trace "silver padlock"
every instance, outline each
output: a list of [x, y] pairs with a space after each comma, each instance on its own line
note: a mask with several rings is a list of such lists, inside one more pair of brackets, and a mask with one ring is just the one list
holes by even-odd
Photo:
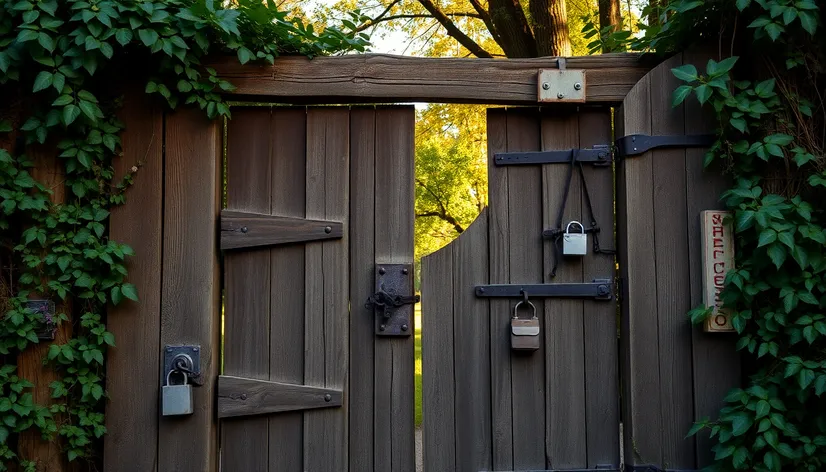
[[[571, 221], [567, 226], [564, 234], [563, 235], [563, 255], [570, 256], [583, 256], [587, 254], [587, 236], [583, 225], [576, 221]], [[579, 233], [571, 233], [571, 225], [579, 225], [581, 232]]]
[[[185, 373], [174, 370], [170, 370], [166, 377], [166, 384], [162, 388], [162, 416], [189, 415], [193, 413], [193, 396], [192, 385], [188, 383], [188, 377]], [[174, 385], [170, 384], [170, 377], [175, 372], [180, 373], [184, 379], [183, 385]]]

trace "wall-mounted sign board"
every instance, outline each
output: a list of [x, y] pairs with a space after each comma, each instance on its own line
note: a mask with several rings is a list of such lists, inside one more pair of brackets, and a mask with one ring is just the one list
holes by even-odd
[[734, 331], [731, 321], [731, 317], [727, 310], [721, 308], [722, 303], [720, 296], [723, 289], [727, 272], [734, 267], [734, 241], [732, 223], [726, 219], [733, 214], [727, 211], [702, 211], [701, 219], [703, 267], [703, 301], [706, 306], [714, 306], [713, 315], [707, 319], [704, 328], [705, 332], [730, 332]]

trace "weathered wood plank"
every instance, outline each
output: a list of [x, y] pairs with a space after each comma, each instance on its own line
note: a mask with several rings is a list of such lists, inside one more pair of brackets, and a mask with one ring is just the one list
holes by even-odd
[[[583, 300], [545, 299], [544, 337], [546, 349], [544, 380], [546, 401], [544, 437], [549, 469], [581, 468], [587, 466], [586, 449], [586, 404], [583, 317]], [[562, 220], [563, 229], [572, 219], [588, 225], [583, 214], [581, 180], [576, 170], [571, 176], [572, 165], [542, 165], [541, 205], [543, 229], [556, 228], [568, 178], [571, 174], [570, 189]], [[553, 113], [543, 114], [541, 122], [542, 150], [578, 148], [580, 139], [579, 118], [575, 109], [566, 108]], [[543, 279], [546, 283], [583, 282], [583, 258], [561, 256], [557, 263], [556, 277], [551, 277], [554, 260], [554, 241], [546, 239], [543, 243], [544, 268]]]
[[[613, 302], [603, 302], [585, 301], [584, 307], [585, 391], [588, 468], [603, 464], [620, 465], [619, 443], [619, 374], [617, 314], [617, 304]], [[584, 171], [596, 219], [601, 228], [600, 245], [602, 249], [611, 251], [616, 248], [613, 236], [614, 209], [613, 176], [610, 169], [584, 166]], [[608, 107], [590, 110], [582, 110], [579, 115], [580, 147], [585, 148], [611, 141], [611, 115]], [[583, 261], [583, 281], [587, 282], [599, 278], [612, 278], [615, 274], [615, 258], [609, 254], [587, 256]], [[587, 209], [583, 202], [583, 213]]]
[[[268, 297], [260, 295], [270, 293], [270, 263], [268, 249], [260, 249], [226, 254], [224, 262], [225, 304], [223, 374], [265, 380], [269, 379], [270, 319], [270, 303]], [[271, 143], [269, 137], [271, 113], [270, 108], [241, 108], [235, 110], [227, 128], [227, 208], [231, 210], [269, 214], [271, 206]], [[268, 462], [267, 418], [260, 417], [224, 422], [222, 426], [222, 467], [243, 470], [265, 470]]]
[[[477, 298], [473, 290], [474, 286], [488, 283], [489, 278], [488, 261], [488, 231], [487, 210], [483, 210], [474, 222], [453, 242], [453, 293], [451, 297], [438, 299], [443, 303], [449, 304], [453, 302], [453, 351], [455, 379], [455, 424], [456, 464], [453, 470], [473, 472], [491, 469], [490, 354], [490, 329], [486, 319], [489, 315], [489, 301]], [[428, 324], [426, 329], [428, 334], [437, 329]], [[446, 279], [440, 278], [430, 283], [446, 283]], [[440, 447], [448, 447], [449, 442]], [[450, 470], [435, 468], [432, 470]]]
[[129, 470], [156, 470], [157, 460], [158, 415], [160, 348], [158, 340], [161, 317], [161, 288], [163, 165], [163, 112], [159, 102], [147, 99], [139, 88], [126, 94], [122, 114], [125, 130], [121, 136], [123, 157], [113, 160], [117, 179], [131, 171], [132, 166], [140, 166], [133, 185], [126, 194], [126, 205], [113, 208], [110, 219], [110, 239], [131, 246], [139, 256], [127, 259], [128, 278], [137, 288], [140, 298], [138, 303], [123, 303], [108, 309], [107, 327], [116, 337], [116, 347], [107, 350], [107, 390], [109, 397], [106, 407], [106, 427], [108, 432], [104, 439], [103, 469], [117, 472]]
[[[277, 58], [274, 65], [239, 65], [235, 58], [217, 59], [211, 65], [218, 70], [219, 76], [230, 81], [237, 87], [232, 93], [236, 95], [274, 101], [300, 103], [336, 103], [424, 101], [522, 105], [536, 105], [538, 101], [537, 77], [539, 69], [557, 69], [557, 58], [517, 59], [485, 59], [423, 58], [372, 54], [314, 58], [294, 57]], [[567, 69], [585, 69], [587, 73], [587, 102], [620, 102], [631, 88], [649, 69], [636, 54], [607, 54], [599, 56], [567, 58]]]
[[[297, 244], [272, 248], [270, 252], [270, 345], [269, 380], [299, 384], [304, 383], [304, 295], [305, 245]], [[272, 173], [272, 189], [271, 210], [273, 214], [294, 217], [305, 217], [306, 129], [306, 109], [273, 108], [270, 133], [272, 153], [271, 163]], [[269, 471], [303, 471], [303, 413], [295, 412], [269, 416]]]
[[350, 234], [350, 298], [351, 302], [350, 331], [349, 423], [350, 437], [358, 439], [349, 442], [350, 470], [373, 472], [374, 348], [375, 339], [373, 315], [372, 310], [365, 307], [364, 303], [373, 292], [373, 279], [375, 267], [375, 141], [376, 113], [374, 109], [356, 109], [351, 111], [350, 212], [349, 220]]
[[[617, 191], [622, 198], [617, 202], [620, 225], [618, 229], [620, 240], [619, 264], [625, 292], [622, 301], [622, 332], [624, 363], [624, 452], [625, 462], [629, 464], [662, 464], [661, 438], [659, 352], [657, 322], [657, 312], [654, 247], [654, 224], [652, 159], [650, 153], [641, 156], [621, 160]], [[651, 76], [646, 76], [629, 93], [618, 115], [623, 118], [618, 127], [622, 136], [633, 134], [651, 134]]]
[[[345, 390], [348, 359], [347, 346], [348, 310], [348, 239], [346, 234], [342, 239], [311, 244], [306, 247], [305, 298], [305, 384]], [[307, 134], [306, 217], [311, 218], [345, 220], [349, 210], [349, 109], [312, 109], [308, 111]], [[347, 421], [345, 409], [304, 412], [304, 466], [306, 470], [341, 471], [347, 468]]]
[[[376, 263], [413, 263], [414, 178], [414, 126], [415, 112], [413, 107], [394, 107], [376, 110], [375, 213], [375, 251]], [[375, 356], [375, 397], [374, 466], [376, 471], [409, 472], [415, 471], [414, 417], [414, 394], [415, 366], [414, 337], [382, 339], [376, 341]]]
[[454, 362], [448, 361], [454, 359], [454, 345], [453, 298], [455, 294], [454, 284], [454, 243], [449, 245], [430, 255], [422, 258], [422, 323], [423, 327], [422, 338], [423, 410], [423, 460], [424, 470], [431, 471], [459, 470], [456, 458], [456, 430], [455, 377]]
[[206, 120], [202, 110], [186, 109], [167, 115], [165, 131], [165, 173], [161, 336], [161, 344], [198, 344], [201, 348], [201, 373], [205, 383], [194, 391], [195, 413], [184, 420], [178, 418], [162, 419], [160, 423], [158, 470], [189, 470], [212, 471], [217, 469], [217, 432], [214, 389], [218, 371], [220, 324], [220, 289], [217, 254], [217, 233], [220, 199], [221, 123]]
[[341, 238], [343, 234], [343, 226], [341, 222], [321, 220], [312, 220], [293, 217], [275, 216], [227, 210], [221, 212], [221, 249], [225, 250], [229, 249], [246, 248], [329, 239]]
[[[342, 406], [343, 392], [340, 390], [261, 380], [222, 375], [218, 379], [218, 417], [223, 418], [256, 415], [301, 410]], [[256, 454], [247, 446], [236, 448], [245, 454]], [[231, 468], [235, 469], [238, 463], [231, 463]], [[239, 425], [249, 424], [247, 420]]]
[[[741, 376], [740, 355], [735, 349], [736, 337], [725, 334], [704, 333], [702, 326], [695, 326], [692, 332], [692, 347], [694, 382], [694, 421], [707, 417], [715, 419], [724, 403], [723, 399], [729, 390], [740, 385]], [[703, 171], [704, 149], [686, 149], [686, 174], [688, 233], [689, 249], [688, 253], [691, 287], [690, 307], [702, 304], [702, 281], [700, 214], [702, 210], [724, 209], [723, 203], [719, 201], [719, 195], [731, 185], [719, 170]], [[685, 131], [686, 135], [703, 134], [713, 132], [713, 122], [695, 100], [688, 100], [685, 105]], [[696, 436], [697, 447], [696, 460], [698, 469], [713, 464], [712, 446], [717, 442], [709, 439], [707, 431]], [[683, 54], [684, 63], [690, 63], [700, 66], [707, 62], [709, 55], [699, 51], [690, 51]]]
[[[511, 353], [509, 336], [503, 335], [509, 328], [511, 314], [510, 303], [506, 300], [490, 300], [491, 395], [492, 449], [493, 470], [512, 470], [514, 465], [513, 460], [513, 411], [511, 385]], [[503, 109], [488, 109], [487, 114], [489, 197], [489, 253], [490, 283], [510, 283], [508, 204], [508, 173], [511, 167], [499, 167], [494, 164], [494, 154], [508, 151], [507, 140], [507, 111]]]
[[[517, 166], [508, 170], [508, 228], [510, 228], [509, 269], [511, 283], [535, 283], [543, 279], [542, 258], [542, 244], [538, 237], [542, 231], [542, 197], [541, 169], [534, 166]], [[511, 354], [512, 377], [511, 382], [513, 405], [513, 449], [514, 469], [542, 469], [546, 463], [544, 438], [546, 427], [546, 416], [538, 413], [545, 410], [545, 369], [544, 360], [546, 350], [544, 344], [539, 350], [529, 355]], [[509, 110], [507, 117], [507, 151], [537, 151], [540, 146], [540, 129], [538, 115], [535, 109], [522, 110]], [[538, 318], [544, 320], [544, 303], [535, 303]]]

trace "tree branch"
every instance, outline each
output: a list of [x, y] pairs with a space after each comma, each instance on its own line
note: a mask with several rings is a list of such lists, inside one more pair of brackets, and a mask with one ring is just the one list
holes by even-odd
[[463, 46], [476, 56], [480, 58], [492, 58], [493, 56], [472, 39], [460, 30], [453, 22], [439, 7], [434, 4], [432, 0], [418, 0], [421, 5], [444, 27], [448, 35], [454, 38]]
[[416, 214], [416, 217], [436, 217], [443, 220], [453, 226], [453, 227], [459, 234], [463, 233], [464, 229], [452, 216], [448, 215], [438, 212], [424, 212], [426, 213]]
[[381, 18], [388, 14], [391, 9], [402, 0], [393, 0], [379, 15], [372, 19], [367, 23], [358, 27], [354, 32], [360, 32], [365, 30], [376, 23], [380, 21]]
[[[434, 16], [426, 14], [400, 14], [398, 15], [391, 15], [373, 19], [366, 23], [356, 28], [355, 32], [360, 32], [365, 30], [382, 22], [400, 19], [413, 19], [420, 18], [435, 19]], [[471, 12], [463, 13], [447, 13], [446, 15], [450, 17], [466, 17], [480, 19], [484, 21], [480, 14]]]
[[469, 0], [471, 4], [474, 8], [484, 23], [496, 42], [499, 43], [500, 39], [495, 27], [491, 19], [489, 12], [480, 4], [478, 0]]

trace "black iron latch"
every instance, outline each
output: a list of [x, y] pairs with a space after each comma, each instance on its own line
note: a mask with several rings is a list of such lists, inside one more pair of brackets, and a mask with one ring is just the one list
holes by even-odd
[[379, 336], [411, 336], [413, 329], [413, 318], [414, 306], [421, 298], [413, 293], [412, 264], [382, 264], [376, 267], [375, 281], [376, 292], [369, 297], [365, 305], [369, 309], [373, 309], [375, 320], [375, 334]]
[[612, 159], [612, 151], [610, 145], [596, 145], [589, 149], [576, 149], [522, 152], [507, 152], [494, 154], [494, 164], [499, 166], [510, 165], [570, 164], [573, 162], [578, 163], [587, 163], [597, 166], [610, 166]]
[[611, 279], [596, 279], [590, 283], [562, 283], [540, 284], [508, 284], [480, 285], [475, 287], [476, 297], [522, 298], [526, 295], [531, 298], [570, 298], [591, 299], [604, 301], [613, 299], [612, 284]]
[[686, 148], [709, 147], [715, 142], [717, 136], [711, 135], [684, 135], [652, 136], [640, 134], [636, 134], [627, 136], [617, 139], [616, 143], [618, 155], [622, 157], [630, 157], [637, 156], [654, 149], [671, 148]]

